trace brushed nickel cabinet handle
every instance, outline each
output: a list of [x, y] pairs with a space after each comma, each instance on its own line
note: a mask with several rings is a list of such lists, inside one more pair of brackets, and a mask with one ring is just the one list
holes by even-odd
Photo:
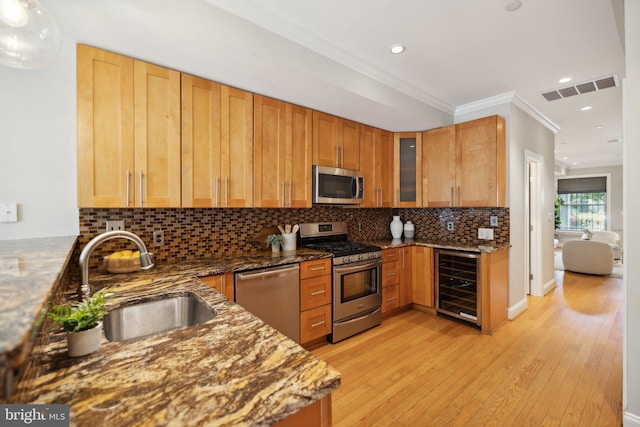
[[141, 169], [140, 171], [139, 185], [140, 197], [140, 206], [144, 206], [143, 191], [143, 173]]
[[126, 172], [126, 206], [129, 207], [130, 205], [130, 172], [128, 169]]
[[322, 290], [320, 291], [312, 292], [311, 295], [314, 296], [323, 294], [327, 291], [323, 290]]
[[325, 266], [320, 266], [322, 267], [314, 267], [310, 268], [310, 271], [316, 271], [325, 270]]
[[285, 207], [286, 203], [285, 198], [285, 182], [283, 179], [282, 184], [282, 197], [281, 206], [284, 207]]
[[227, 177], [225, 178], [226, 186], [226, 207], [230, 206], [229, 205], [229, 199], [230, 185], [230, 181], [229, 177]]
[[315, 323], [310, 326], [313, 328], [314, 328], [318, 326], [320, 326], [326, 323], [324, 322], [326, 321], [322, 321]]
[[335, 149], [335, 161], [336, 167], [339, 167], [339, 148], [336, 144]]
[[216, 190], [215, 197], [215, 206], [218, 207], [220, 203], [220, 177], [218, 176], [216, 176], [215, 185]]

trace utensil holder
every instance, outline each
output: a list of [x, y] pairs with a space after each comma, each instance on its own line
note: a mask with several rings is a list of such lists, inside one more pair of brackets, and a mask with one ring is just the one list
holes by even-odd
[[284, 233], [283, 235], [285, 240], [282, 244], [282, 249], [284, 252], [288, 252], [295, 251], [296, 249], [296, 233]]

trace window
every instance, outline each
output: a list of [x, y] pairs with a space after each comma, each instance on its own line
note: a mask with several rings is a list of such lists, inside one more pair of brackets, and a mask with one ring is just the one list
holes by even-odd
[[598, 177], [572, 178], [558, 179], [558, 196], [562, 199], [563, 203], [560, 208], [560, 230], [571, 231], [581, 231], [586, 228], [592, 231], [601, 231], [607, 229], [607, 178], [603, 176]]

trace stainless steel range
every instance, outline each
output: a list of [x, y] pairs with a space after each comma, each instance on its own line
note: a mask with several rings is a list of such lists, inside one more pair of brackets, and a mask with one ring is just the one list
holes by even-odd
[[330, 337], [330, 342], [335, 343], [377, 325], [381, 324], [381, 270], [382, 264], [381, 257], [382, 253], [380, 247], [352, 242], [348, 242], [347, 226], [346, 222], [329, 222], [325, 223], [310, 223], [300, 224], [298, 246], [333, 253], [333, 331]]

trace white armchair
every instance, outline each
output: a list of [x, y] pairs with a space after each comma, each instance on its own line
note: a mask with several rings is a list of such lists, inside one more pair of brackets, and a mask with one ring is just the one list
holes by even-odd
[[611, 274], [613, 269], [614, 259], [612, 246], [605, 242], [595, 241], [591, 240], [569, 240], [564, 243], [562, 250], [562, 258], [565, 270], [586, 274], [605, 275]]

